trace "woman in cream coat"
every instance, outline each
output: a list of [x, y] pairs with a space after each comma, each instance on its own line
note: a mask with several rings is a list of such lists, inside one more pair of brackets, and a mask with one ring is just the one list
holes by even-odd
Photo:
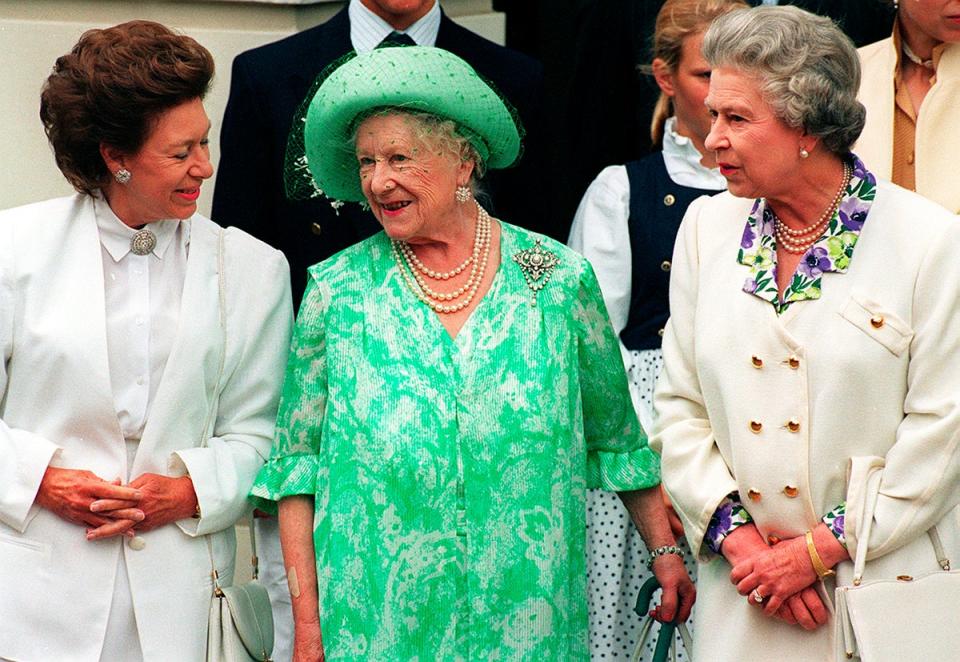
[[960, 0], [902, 0], [899, 4], [892, 37], [859, 49], [863, 72], [859, 98], [867, 110], [866, 124], [855, 149], [876, 174], [930, 198], [955, 213], [960, 213], [960, 188], [956, 184], [956, 163], [960, 148], [960, 124], [957, 113], [960, 102]]
[[[729, 192], [693, 202], [682, 224], [674, 253], [670, 298], [671, 317], [663, 340], [664, 366], [655, 401], [659, 417], [652, 445], [662, 453], [663, 481], [699, 559], [696, 661], [759, 660], [824, 661], [834, 659], [831, 589], [851, 582], [851, 559], [861, 543], [869, 546], [866, 579], [939, 570], [926, 530], [937, 523], [949, 555], [960, 552], [956, 506], [960, 500], [960, 260], [960, 224], [939, 206], [878, 178], [848, 149], [862, 126], [863, 110], [857, 102], [858, 64], [854, 48], [831, 23], [790, 6], [736, 11], [714, 21], [704, 41], [704, 55], [713, 68], [707, 104], [716, 119], [707, 141], [729, 183]], [[869, 467], [882, 466], [883, 476], [870, 540], [856, 538]]]
[[153, 23], [137, 22], [86, 33], [71, 53], [59, 59], [43, 93], [41, 115], [60, 167], [80, 193], [0, 213], [0, 601], [0, 660], [199, 660], [205, 655], [207, 614], [212, 592], [209, 538], [220, 578], [230, 583], [235, 552], [233, 525], [247, 507], [246, 493], [269, 452], [292, 315], [286, 262], [279, 253], [239, 231], [223, 229], [195, 213], [201, 183], [212, 174], [206, 145], [209, 123], [200, 100], [214, 71], [209, 53], [194, 41]]

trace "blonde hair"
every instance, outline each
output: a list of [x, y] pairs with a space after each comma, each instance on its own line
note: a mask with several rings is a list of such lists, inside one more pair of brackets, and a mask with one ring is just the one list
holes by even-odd
[[[750, 6], [743, 0], [666, 0], [656, 17], [653, 45], [653, 57], [661, 59], [672, 72], [676, 72], [681, 57], [683, 42], [687, 37], [705, 31], [714, 19], [730, 11]], [[654, 110], [650, 128], [653, 145], [662, 145], [665, 121], [674, 114], [673, 105], [670, 97], [661, 91]]]

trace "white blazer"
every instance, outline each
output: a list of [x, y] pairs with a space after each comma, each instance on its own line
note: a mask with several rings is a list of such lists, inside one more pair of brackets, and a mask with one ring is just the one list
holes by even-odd
[[[689, 208], [678, 235], [671, 274], [670, 317], [663, 341], [664, 367], [654, 399], [659, 418], [651, 446], [662, 455], [662, 480], [684, 524], [690, 547], [700, 554], [694, 659], [715, 662], [750, 660], [832, 661], [832, 623], [811, 633], [766, 617], [739, 595], [729, 580], [730, 564], [709, 552], [702, 542], [711, 516], [727, 494], [738, 490], [762, 536], [795, 537], [816, 526], [827, 511], [847, 500], [846, 536], [851, 557], [859, 544], [869, 544], [866, 577], [914, 575], [939, 569], [926, 530], [938, 522], [948, 551], [960, 559], [958, 504], [960, 500], [960, 259], [960, 225], [952, 214], [922, 197], [882, 180], [847, 273], [823, 273], [821, 299], [794, 303], [779, 317], [770, 302], [741, 290], [750, 270], [736, 259], [751, 201], [724, 194], [696, 200]], [[849, 508], [863, 492], [866, 469], [871, 462], [886, 463], [870, 541], [856, 540], [857, 513]], [[839, 582], [851, 582], [852, 562], [837, 567]], [[760, 494], [757, 502], [747, 497], [751, 489]]]
[[[292, 321], [288, 267], [282, 254], [235, 228], [225, 230], [223, 259], [226, 329], [220, 327], [219, 226], [197, 214], [188, 220], [192, 228], [178, 331], [129, 475], [124, 442], [114, 408], [107, 357], [102, 256], [91, 197], [77, 195], [0, 212], [0, 500], [0, 659], [98, 661], [108, 619], [118, 555], [125, 560], [145, 660], [199, 660], [205, 651], [207, 614], [211, 593], [210, 562], [204, 535], [210, 533], [220, 576], [228, 581], [233, 575], [235, 544], [233, 525], [247, 507], [246, 497], [258, 470], [269, 454]], [[185, 520], [140, 535], [146, 547], [136, 551], [119, 538], [88, 543], [83, 527], [65, 521], [33, 503], [47, 465], [89, 470], [103, 478], [129, 480], [147, 471], [175, 477], [191, 475], [203, 518]]]
[[[960, 188], [956, 181], [957, 160], [960, 153], [960, 44], [946, 44], [938, 65], [936, 82], [926, 95], [917, 120], [915, 143], [915, 168], [917, 192], [939, 203], [954, 213], [960, 213]], [[865, 127], [854, 149], [867, 168], [882, 178], [890, 179], [892, 171], [895, 98], [894, 82], [897, 57], [892, 37], [858, 49], [863, 70], [859, 97], [867, 111]]]

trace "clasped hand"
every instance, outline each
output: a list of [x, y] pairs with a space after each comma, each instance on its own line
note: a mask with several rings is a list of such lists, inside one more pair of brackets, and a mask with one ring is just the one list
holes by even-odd
[[[761, 609], [766, 615], [779, 618], [791, 624], [798, 624], [808, 630], [813, 630], [827, 623], [829, 613], [815, 587], [818, 579], [811, 563], [804, 538], [800, 537], [782, 541], [770, 547], [765, 543], [754, 525], [750, 524], [737, 529], [724, 541], [722, 551], [732, 566], [730, 578], [740, 594], [746, 597], [752, 606]], [[760, 602], [755, 600], [756, 592], [764, 599]]]
[[89, 471], [48, 467], [41, 482], [36, 499], [38, 505], [49, 510], [65, 520], [85, 527], [87, 540], [97, 540], [119, 535], [131, 537], [137, 532], [148, 531], [176, 520], [191, 517], [196, 509], [197, 499], [191, 479], [187, 477], [173, 478], [149, 473], [141, 475], [127, 485], [122, 485], [120, 480], [106, 481]]

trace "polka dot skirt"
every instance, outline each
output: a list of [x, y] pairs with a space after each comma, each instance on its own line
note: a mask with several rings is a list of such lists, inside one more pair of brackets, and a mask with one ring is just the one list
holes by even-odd
[[[629, 661], [637, 646], [643, 619], [633, 611], [641, 585], [653, 574], [646, 567], [648, 555], [645, 545], [618, 496], [612, 492], [589, 489], [587, 499], [587, 544], [590, 660]], [[641, 352], [630, 352], [628, 376], [635, 405], [642, 423], [647, 429], [652, 418], [652, 398], [655, 382], [662, 366], [661, 350], [646, 350]], [[639, 659], [647, 661], [652, 659], [658, 629], [655, 624]], [[685, 552], [684, 563], [694, 579], [697, 564], [684, 543], [680, 543]], [[690, 660], [677, 635], [678, 660]], [[686, 624], [693, 631], [691, 618]]]

